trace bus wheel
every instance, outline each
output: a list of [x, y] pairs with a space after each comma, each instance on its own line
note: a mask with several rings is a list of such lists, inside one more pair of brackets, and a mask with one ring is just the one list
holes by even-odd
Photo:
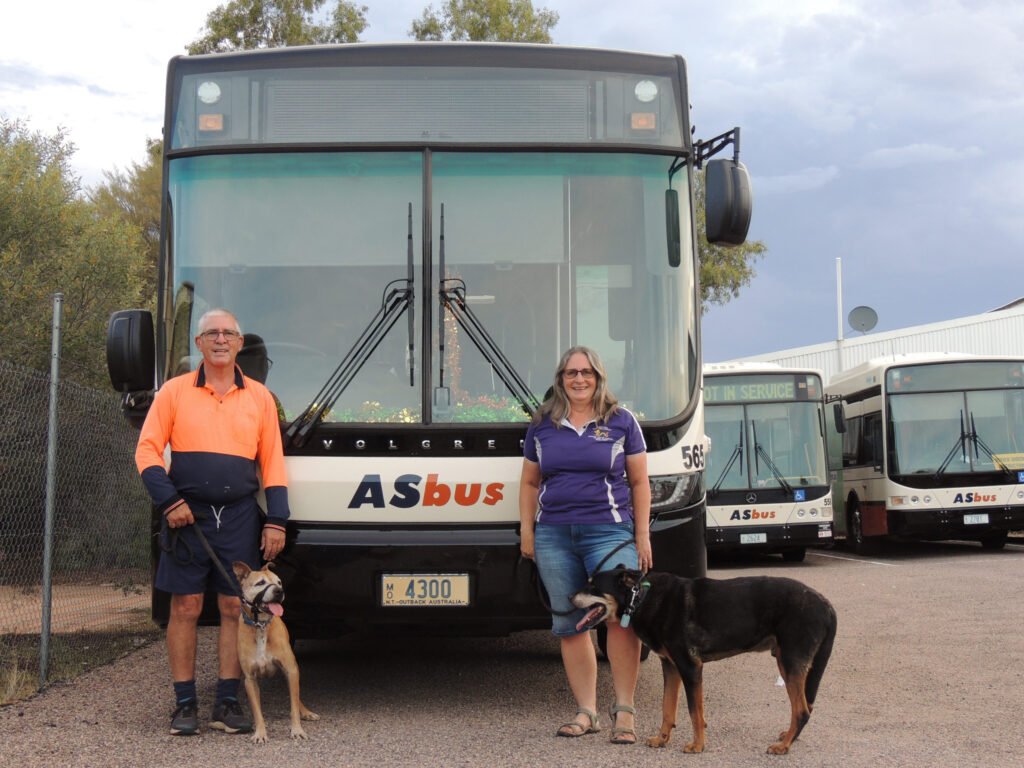
[[872, 539], [865, 537], [863, 530], [863, 523], [858, 501], [851, 500], [848, 504], [848, 518], [847, 541], [857, 554], [866, 555], [873, 554], [877, 549], [877, 543]]
[[794, 563], [800, 563], [805, 560], [806, 550], [803, 546], [799, 548], [783, 550], [782, 557], [785, 562]]
[[1008, 535], [1008, 531], [1000, 531], [985, 536], [980, 539], [981, 544], [983, 549], [995, 551], [1003, 549], [1007, 543]]
[[[602, 623], [596, 629], [598, 646], [602, 658], [608, 660], [607, 649], [607, 626]], [[643, 662], [649, 657], [650, 649], [645, 643], [641, 647], [640, 661]]]

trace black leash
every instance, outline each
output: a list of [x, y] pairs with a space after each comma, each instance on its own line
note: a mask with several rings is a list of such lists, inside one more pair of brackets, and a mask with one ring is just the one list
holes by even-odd
[[[261, 621], [257, 618], [262, 611], [262, 599], [271, 587], [269, 584], [253, 601], [246, 599], [234, 574], [229, 574], [222, 562], [213, 549], [198, 523], [204, 516], [197, 511], [192, 511], [196, 522], [191, 526], [202, 546], [222, 576], [238, 597], [243, 606], [247, 607], [253, 612], [253, 618], [249, 617], [243, 609], [242, 613], [243, 619], [247, 624], [260, 628], [266, 627], [272, 619], [273, 615], [265, 621]], [[179, 538], [180, 529], [168, 529], [168, 546], [165, 550], [180, 563], [186, 564], [194, 561], [194, 555], [187, 540]], [[176, 551], [179, 543], [188, 550], [188, 559], [178, 558]], [[161, 524], [167, 526], [166, 517]]]
[[[545, 598], [546, 591], [543, 587], [542, 581], [539, 577], [537, 583], [538, 588], [537, 593], [544, 608], [554, 615], [559, 616], [564, 616], [572, 614], [579, 609], [575, 608], [565, 611], [556, 611]], [[587, 581], [587, 585], [593, 584], [593, 575], [599, 572], [604, 564], [614, 555], [625, 547], [635, 543], [633, 539], [629, 539], [620, 543], [603, 558], [594, 569]]]

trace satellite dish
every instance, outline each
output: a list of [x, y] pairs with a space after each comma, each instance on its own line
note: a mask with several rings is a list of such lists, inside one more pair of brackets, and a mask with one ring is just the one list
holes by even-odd
[[870, 331], [876, 326], [878, 318], [877, 313], [871, 307], [865, 306], [859, 306], [851, 310], [848, 316], [848, 321], [851, 327], [863, 333]]

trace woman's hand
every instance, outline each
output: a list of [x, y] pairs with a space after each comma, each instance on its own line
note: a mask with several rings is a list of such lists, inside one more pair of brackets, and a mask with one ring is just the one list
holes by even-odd
[[534, 531], [532, 528], [528, 530], [524, 527], [521, 531], [521, 542], [520, 546], [521, 550], [521, 554], [523, 558], [533, 560], [534, 558], [535, 547], [534, 542]]
[[653, 568], [653, 557], [651, 544], [649, 534], [646, 535], [638, 533], [636, 537], [636, 547], [638, 555], [639, 569], [646, 572]]

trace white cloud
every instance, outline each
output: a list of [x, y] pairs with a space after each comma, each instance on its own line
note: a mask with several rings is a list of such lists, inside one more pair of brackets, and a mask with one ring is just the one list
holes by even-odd
[[825, 167], [809, 167], [791, 174], [766, 177], [755, 176], [752, 185], [756, 194], [774, 194], [810, 191], [821, 188], [829, 184], [839, 176], [839, 168], [833, 164]]
[[957, 148], [928, 143], [916, 143], [903, 146], [873, 150], [865, 154], [860, 164], [865, 169], [888, 169], [925, 164], [931, 165], [962, 161], [976, 158], [984, 154], [978, 146], [972, 146]]

